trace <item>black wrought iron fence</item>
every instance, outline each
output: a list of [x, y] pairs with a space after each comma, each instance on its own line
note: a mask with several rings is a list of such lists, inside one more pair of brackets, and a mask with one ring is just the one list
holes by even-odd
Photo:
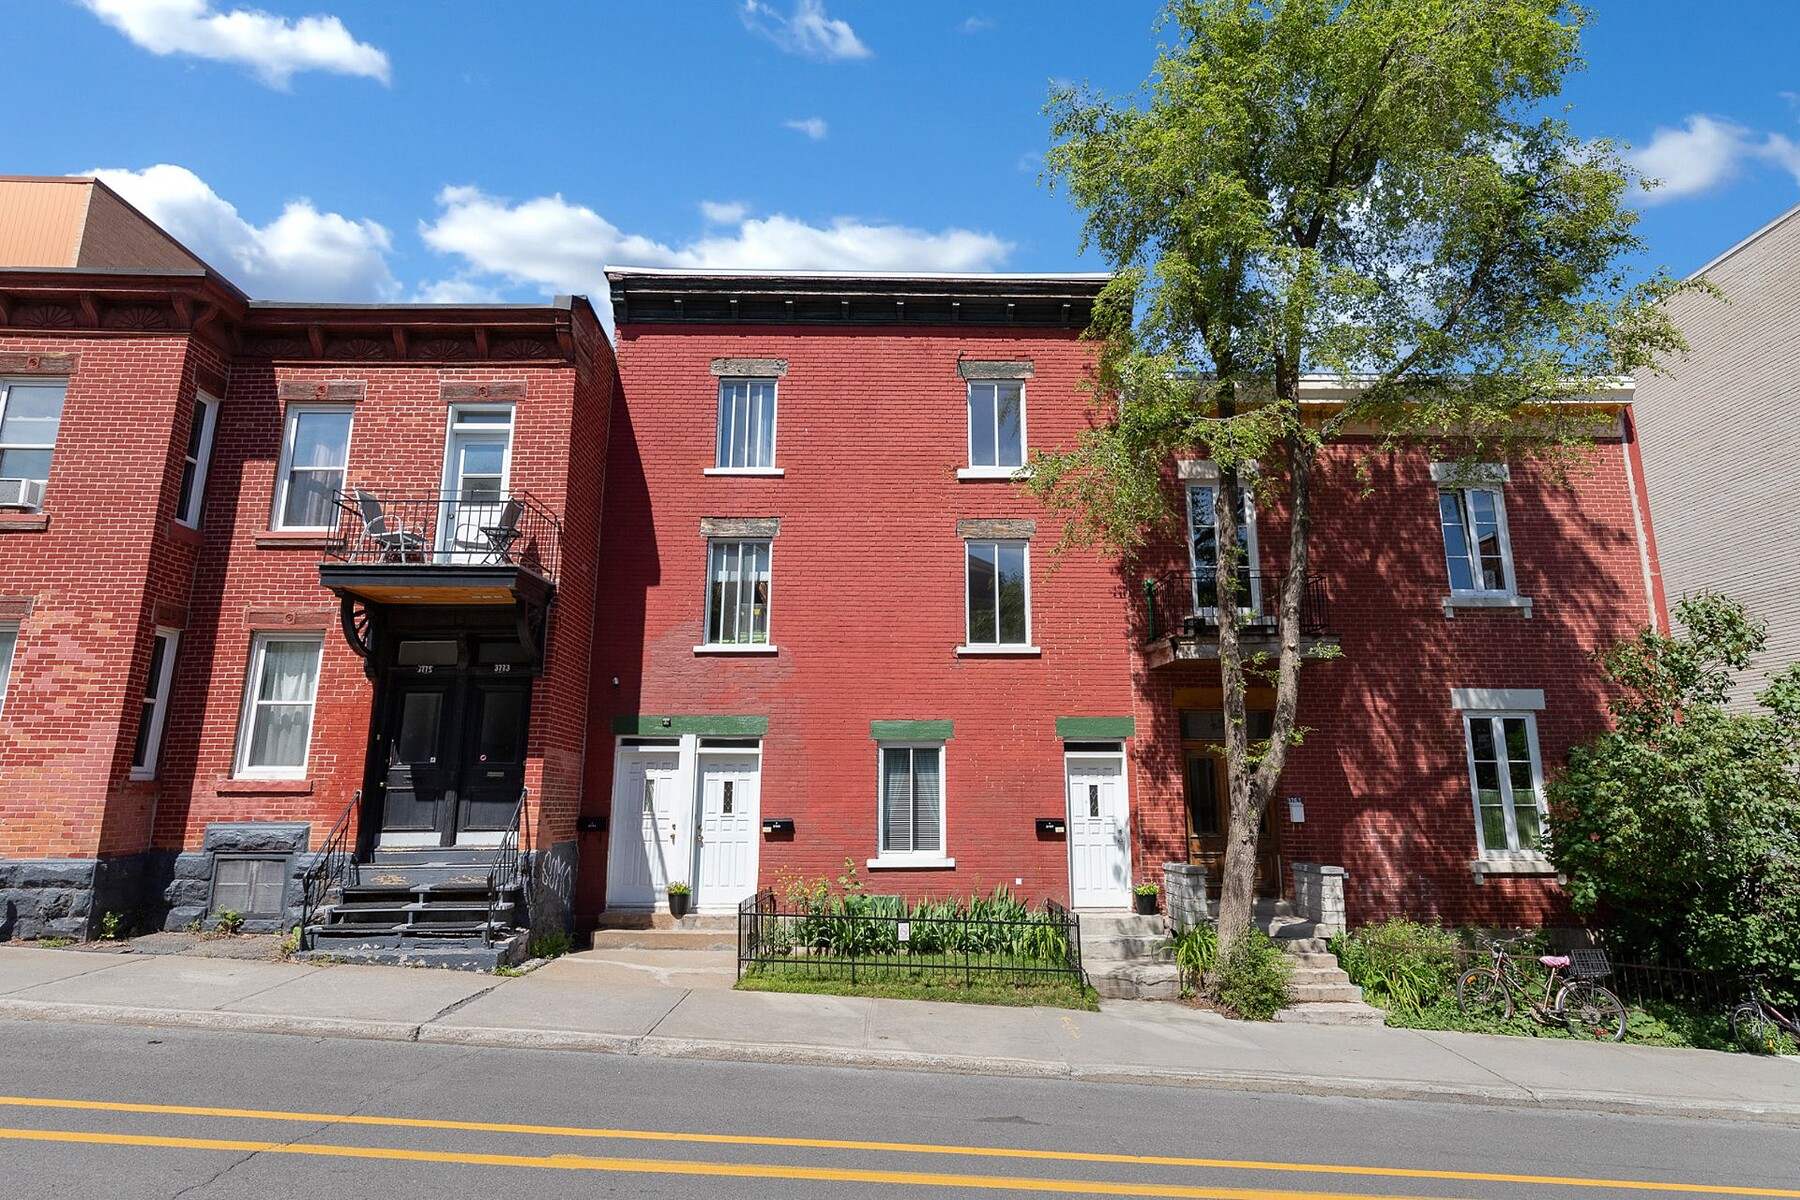
[[355, 486], [335, 495], [340, 516], [325, 549], [329, 559], [357, 564], [410, 566], [516, 566], [528, 568], [554, 583], [559, 569], [561, 524], [556, 515], [523, 489], [502, 495], [474, 495], [467, 492], [401, 493]]
[[1022, 905], [1002, 915], [962, 907], [954, 902], [925, 902], [909, 908], [901, 897], [863, 895], [818, 905], [782, 906], [771, 888], [741, 902], [738, 917], [738, 974], [773, 973], [800, 978], [871, 980], [900, 978], [927, 981], [1087, 984], [1081, 963], [1079, 918], [1052, 900], [1039, 911], [1023, 911]]
[[323, 845], [318, 857], [304, 873], [302, 879], [301, 935], [306, 948], [311, 948], [310, 931], [316, 923], [318, 913], [332, 892], [342, 886], [354, 852], [351, 833], [356, 816], [360, 809], [361, 793], [359, 788], [335, 822]]
[[[1145, 607], [1144, 635], [1147, 643], [1170, 637], [1195, 637], [1217, 632], [1219, 615], [1216, 572], [1173, 571], [1157, 579], [1144, 580]], [[1236, 597], [1239, 629], [1244, 631], [1271, 635], [1279, 625], [1281, 575], [1240, 570], [1237, 575]], [[1328, 632], [1329, 600], [1323, 574], [1312, 574], [1306, 579], [1300, 610], [1301, 632], [1312, 637]]]
[[531, 841], [531, 828], [528, 816], [529, 788], [522, 789], [510, 824], [503, 836], [488, 877], [488, 914], [483, 930], [484, 944], [492, 945], [498, 914], [510, 893], [518, 907], [513, 915], [516, 922], [523, 917], [529, 904], [529, 876]]

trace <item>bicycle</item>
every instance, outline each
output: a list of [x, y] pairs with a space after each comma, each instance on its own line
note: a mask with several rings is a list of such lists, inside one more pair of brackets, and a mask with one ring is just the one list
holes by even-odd
[[[1537, 961], [1548, 969], [1541, 1000], [1535, 996], [1535, 985], [1527, 981], [1517, 962], [1505, 952], [1521, 938], [1490, 940], [1485, 947], [1492, 958], [1489, 965], [1467, 968], [1457, 978], [1457, 998], [1460, 1011], [1469, 1016], [1509, 1019], [1513, 1014], [1515, 992], [1532, 1017], [1546, 1026], [1560, 1026], [1597, 1040], [1620, 1042], [1624, 1036], [1627, 1018], [1624, 1006], [1615, 994], [1595, 981], [1611, 973], [1603, 951], [1577, 948], [1564, 955], [1541, 955]], [[1558, 988], [1559, 977], [1566, 971], [1569, 978]]]
[[1750, 990], [1749, 996], [1735, 1005], [1730, 1012], [1730, 1024], [1733, 1036], [1739, 1045], [1759, 1053], [1792, 1053], [1795, 1043], [1800, 1043], [1800, 1011], [1785, 1013], [1768, 998], [1760, 986], [1763, 976], [1758, 974], [1743, 976]]

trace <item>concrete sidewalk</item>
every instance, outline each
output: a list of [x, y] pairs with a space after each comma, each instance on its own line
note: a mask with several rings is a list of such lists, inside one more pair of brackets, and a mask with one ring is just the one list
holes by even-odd
[[421, 969], [99, 953], [0, 946], [0, 1019], [166, 1025], [316, 1036], [561, 1049], [637, 1055], [1063, 1078], [1374, 1098], [1449, 1100], [1475, 1103], [1761, 1120], [1800, 1125], [1800, 1061], [1662, 1048], [1390, 1029], [1245, 1023], [1166, 1002], [1107, 1001], [1100, 1013], [733, 991], [731, 954], [592, 951], [559, 959], [517, 979]]

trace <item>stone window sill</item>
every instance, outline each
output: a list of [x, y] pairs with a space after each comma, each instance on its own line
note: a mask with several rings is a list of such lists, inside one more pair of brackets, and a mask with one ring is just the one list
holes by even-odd
[[754, 643], [750, 644], [702, 644], [693, 647], [693, 653], [698, 656], [721, 655], [775, 656], [779, 653], [777, 645], [772, 644]]
[[955, 865], [955, 858], [948, 857], [917, 855], [880, 858], [872, 858], [866, 861], [866, 868], [872, 870], [952, 869]]
[[776, 467], [760, 468], [737, 468], [714, 467], [703, 469], [703, 475], [721, 477], [755, 477], [776, 478], [785, 476], [785, 468]]
[[1485, 876], [1553, 877], [1559, 873], [1549, 860], [1539, 857], [1497, 858], [1485, 857], [1471, 860], [1468, 867], [1478, 880]]
[[966, 644], [956, 647], [956, 655], [967, 657], [1037, 657], [1042, 655], [1042, 649], [1034, 645], [970, 645]]
[[42, 512], [0, 512], [0, 533], [21, 532], [40, 532], [48, 529], [50, 521], [49, 515]]
[[277, 795], [311, 795], [314, 791], [314, 783], [309, 779], [251, 778], [234, 778], [216, 780], [215, 793], [220, 796]]
[[1443, 597], [1441, 603], [1446, 618], [1455, 618], [1457, 609], [1518, 609], [1524, 618], [1529, 619], [1533, 616], [1533, 600], [1528, 597], [1506, 594], [1472, 595], [1452, 595]]
[[957, 470], [956, 477], [960, 482], [1006, 482], [1029, 479], [1032, 473], [1030, 467], [964, 467]]
[[329, 530], [284, 530], [260, 532], [254, 537], [254, 544], [259, 549], [324, 549], [330, 540], [331, 534]]

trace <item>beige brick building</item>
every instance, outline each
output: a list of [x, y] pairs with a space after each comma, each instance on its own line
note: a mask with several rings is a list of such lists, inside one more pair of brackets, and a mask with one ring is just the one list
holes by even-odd
[[1725, 303], [1697, 292], [1671, 300], [1671, 312], [1691, 343], [1688, 356], [1668, 364], [1670, 375], [1640, 377], [1636, 397], [1643, 462], [1668, 602], [1708, 588], [1741, 600], [1770, 624], [1768, 650], [1746, 675], [1735, 702], [1747, 705], [1767, 673], [1800, 660], [1800, 416], [1800, 206], [1795, 206], [1696, 272], [1724, 292]]

